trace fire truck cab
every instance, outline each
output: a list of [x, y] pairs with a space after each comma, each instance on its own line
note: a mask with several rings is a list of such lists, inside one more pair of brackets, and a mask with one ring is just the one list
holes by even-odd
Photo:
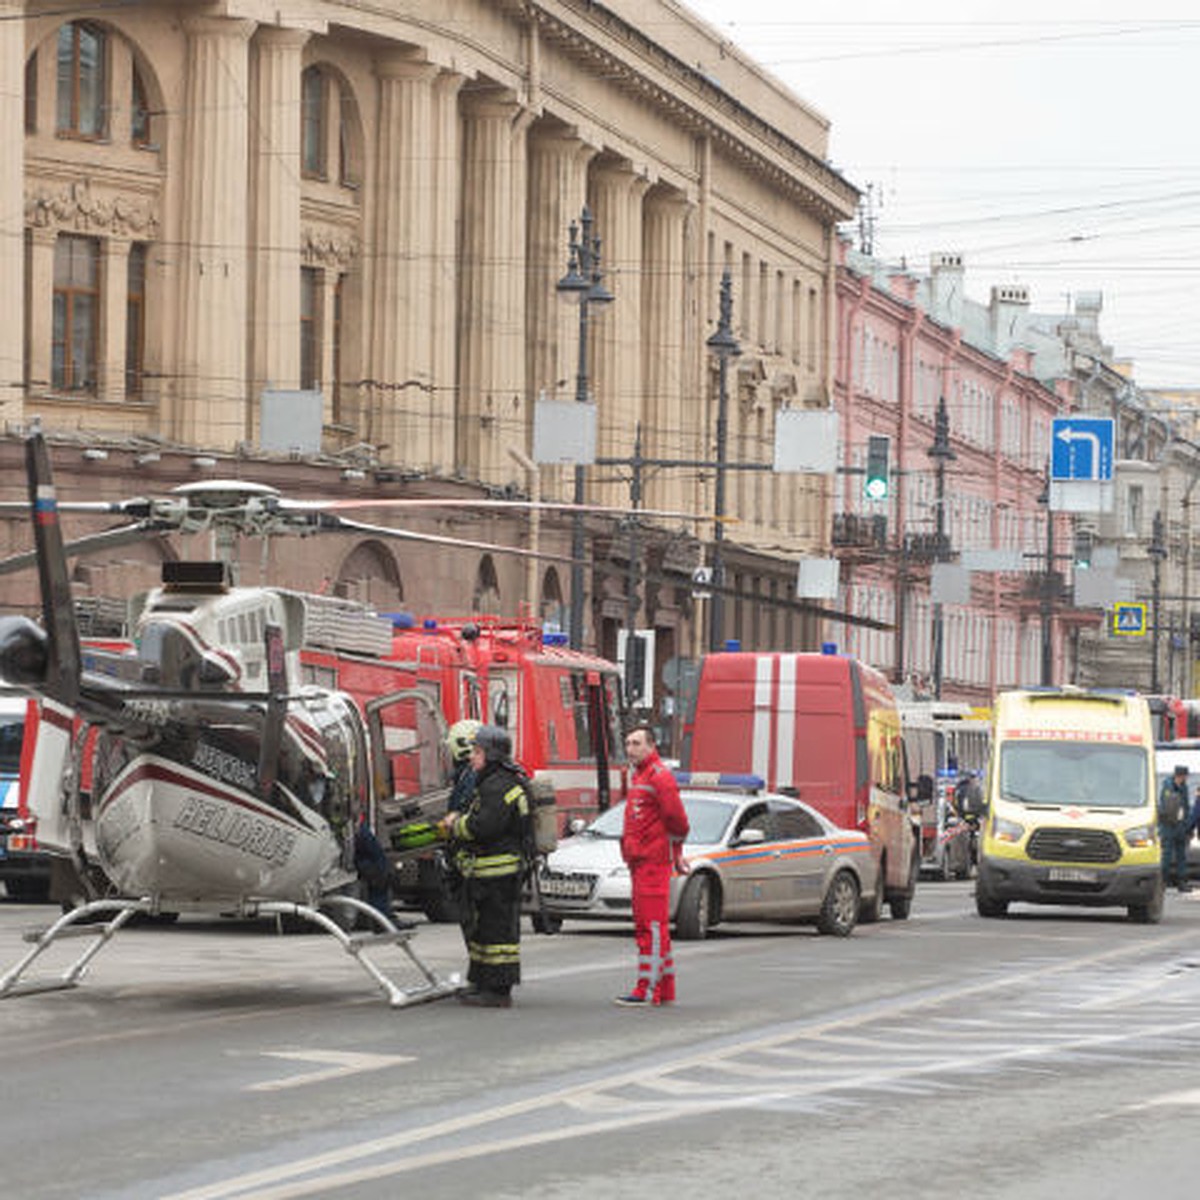
[[[693, 772], [750, 773], [765, 779], [767, 789], [796, 795], [844, 828], [857, 828], [867, 833], [885, 885], [875, 895], [885, 897], [895, 919], [909, 916], [920, 866], [920, 829], [911, 810], [907, 764], [898, 710], [890, 685], [880, 673], [851, 657], [827, 653], [732, 652], [703, 656], [692, 712], [684, 727], [683, 767]], [[861, 914], [866, 921], [879, 917], [879, 898]]]

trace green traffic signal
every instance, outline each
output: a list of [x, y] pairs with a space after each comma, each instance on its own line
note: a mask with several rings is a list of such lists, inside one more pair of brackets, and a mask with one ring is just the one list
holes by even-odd
[[890, 438], [882, 435], [872, 435], [868, 437], [867, 456], [864, 485], [864, 492], [867, 498], [876, 501], [887, 499], [889, 491], [889, 458]]

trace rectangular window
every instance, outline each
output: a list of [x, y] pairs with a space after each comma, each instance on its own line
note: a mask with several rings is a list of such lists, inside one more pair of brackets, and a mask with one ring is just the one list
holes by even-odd
[[321, 348], [320, 323], [320, 296], [321, 272], [315, 268], [302, 267], [301, 274], [300, 319], [300, 387], [308, 391], [320, 387]]
[[132, 72], [131, 93], [131, 142], [139, 148], [149, 148], [151, 140], [151, 118], [144, 83], [140, 73], [135, 64]]
[[130, 249], [127, 274], [127, 302], [125, 376], [125, 394], [127, 399], [140, 399], [143, 392], [145, 332], [145, 286], [147, 246], [142, 243], [135, 243]]
[[332, 409], [334, 422], [341, 422], [343, 409], [341, 392], [342, 384], [342, 341], [345, 274], [340, 274], [336, 280], [332, 300], [333, 306], [331, 336], [333, 340], [332, 345]]
[[1128, 487], [1125, 517], [1125, 532], [1127, 536], [1140, 537], [1142, 533], [1143, 517], [1143, 503], [1144, 499], [1142, 486], [1132, 484]]
[[52, 386], [58, 390], [95, 392], [100, 297], [99, 244], [96, 239], [63, 234], [56, 241], [54, 267], [52, 357]]

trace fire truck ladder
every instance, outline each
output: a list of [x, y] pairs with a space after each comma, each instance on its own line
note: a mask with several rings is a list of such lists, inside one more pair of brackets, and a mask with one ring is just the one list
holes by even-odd
[[[460, 990], [463, 982], [457, 972], [442, 978], [421, 959], [411, 944], [415, 930], [399, 928], [371, 906], [350, 896], [330, 895], [321, 901], [328, 909], [341, 909], [346, 917], [364, 916], [374, 927], [365, 933], [347, 932], [329, 915], [309, 905], [276, 901], [250, 901], [243, 905], [238, 915], [292, 917], [307, 921], [334, 937], [383, 992], [392, 1008], [448, 996]], [[0, 999], [77, 987], [92, 959], [132, 917], [139, 913], [156, 914], [161, 910], [156, 900], [144, 899], [98, 899], [71, 910], [44, 930], [31, 930], [24, 937], [33, 947], [0, 978]], [[92, 943], [59, 975], [25, 976], [32, 964], [58, 940], [91, 937]], [[369, 948], [397, 945], [423, 978], [423, 982], [405, 988], [396, 983], [367, 953]], [[212, 906], [198, 906], [197, 911], [216, 912]]]

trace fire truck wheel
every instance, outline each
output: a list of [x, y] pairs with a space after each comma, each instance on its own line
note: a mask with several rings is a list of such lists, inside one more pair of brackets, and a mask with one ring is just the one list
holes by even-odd
[[701, 940], [706, 938], [711, 923], [712, 905], [712, 886], [708, 878], [701, 873], [689, 879], [680, 898], [676, 918], [676, 929], [675, 934], [678, 940]]
[[859, 907], [860, 893], [858, 882], [850, 872], [843, 870], [836, 874], [827, 890], [817, 922], [818, 931], [823, 934], [844, 937], [849, 935], [856, 925]]

